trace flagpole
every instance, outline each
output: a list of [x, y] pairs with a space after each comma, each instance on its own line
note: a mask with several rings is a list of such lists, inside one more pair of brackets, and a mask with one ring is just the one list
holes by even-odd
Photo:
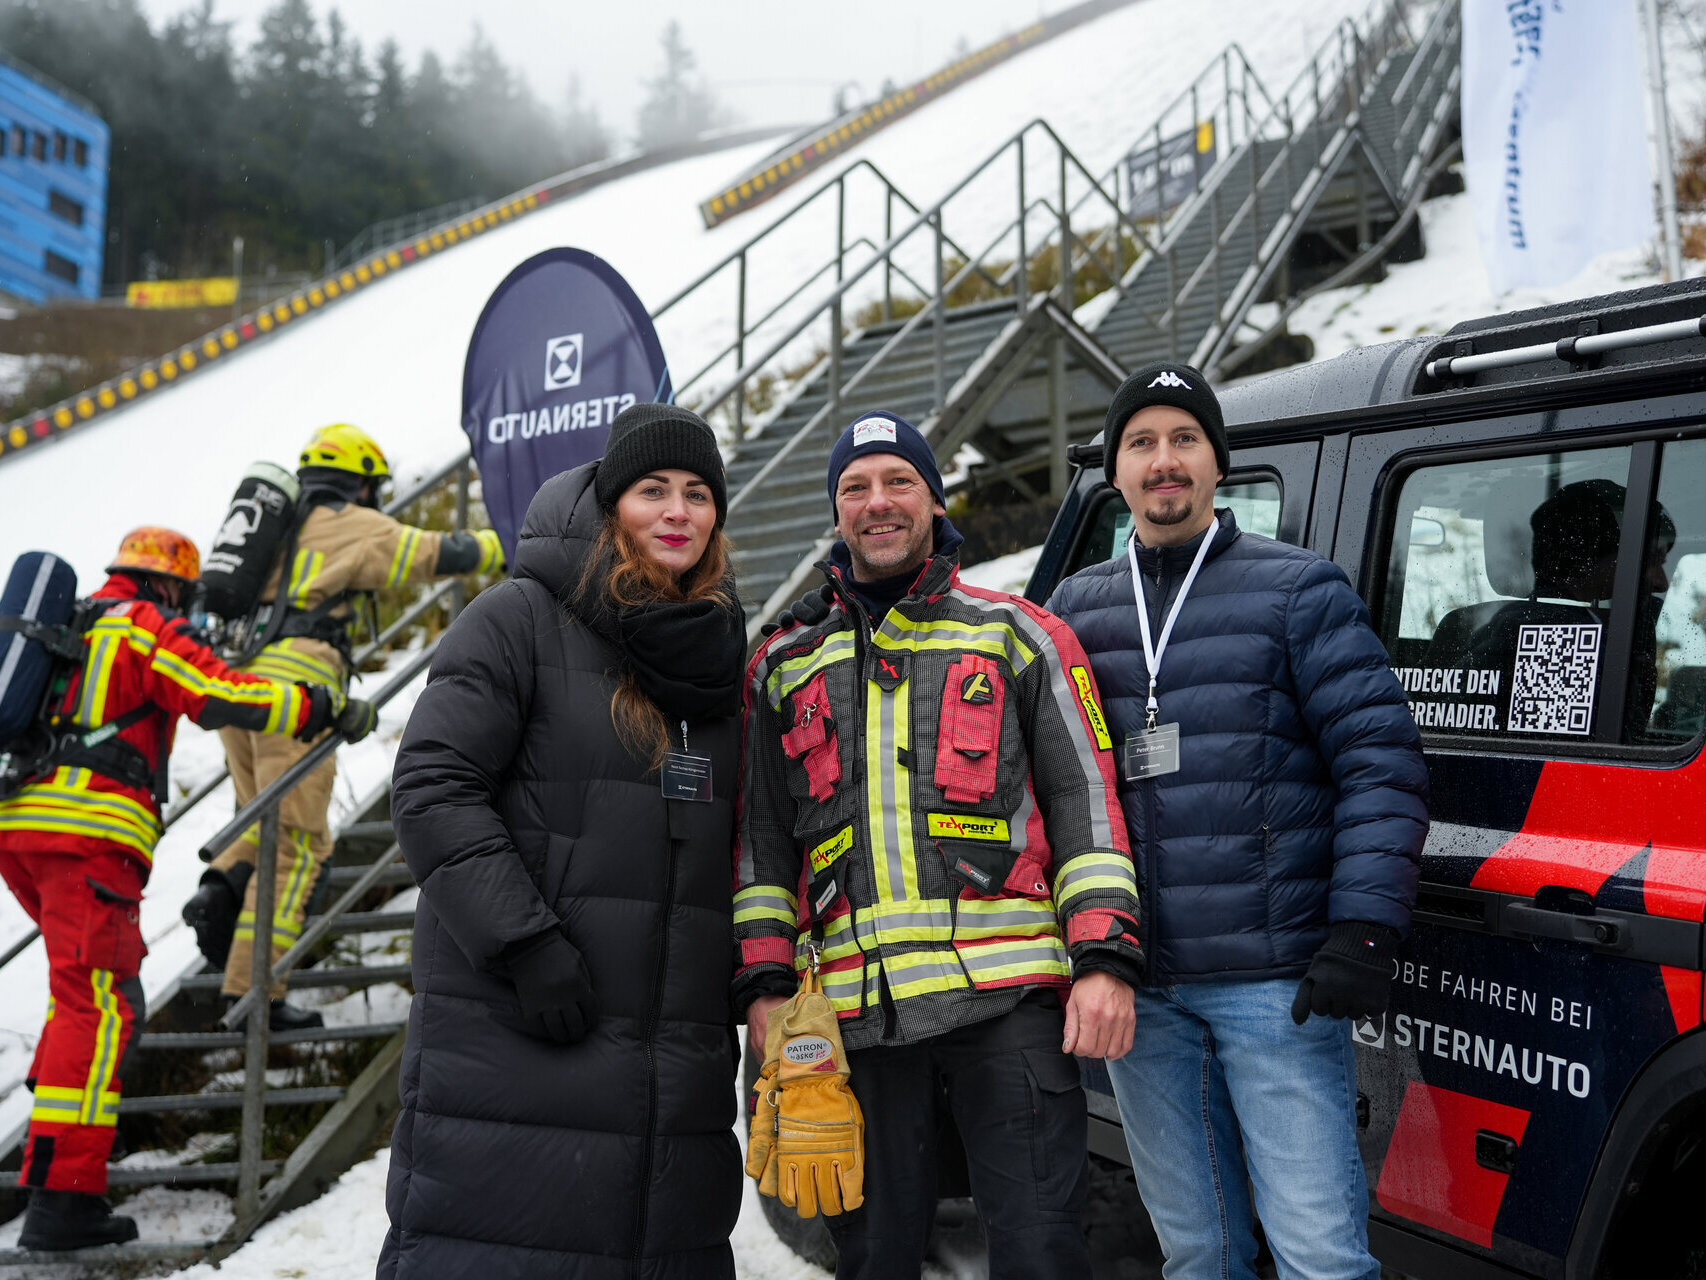
[[1666, 80], [1656, 0], [1642, 0], [1648, 47], [1648, 74], [1658, 153], [1657, 181], [1663, 240], [1665, 273], [1668, 280], [1682, 279], [1683, 272], [1675, 190], [1675, 165], [1666, 98]]

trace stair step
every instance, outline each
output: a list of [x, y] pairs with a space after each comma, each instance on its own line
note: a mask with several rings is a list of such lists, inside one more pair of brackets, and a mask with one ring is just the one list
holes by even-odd
[[[133, 1043], [141, 1051], [181, 1051], [204, 1052], [225, 1049], [239, 1049], [244, 1047], [246, 1036], [243, 1030], [175, 1033], [145, 1033]], [[403, 1022], [386, 1022], [337, 1027], [310, 1028], [294, 1031], [269, 1033], [269, 1045], [291, 1045], [340, 1042], [360, 1039], [389, 1038], [406, 1027]]]
[[108, 1245], [87, 1249], [50, 1253], [12, 1248], [0, 1248], [0, 1266], [86, 1264], [97, 1267], [100, 1274], [121, 1274], [113, 1269], [115, 1265], [193, 1261], [202, 1257], [219, 1243], [217, 1238], [199, 1241], [131, 1243], [123, 1245]]
[[[124, 1097], [119, 1102], [119, 1114], [159, 1113], [240, 1109], [243, 1104], [243, 1091], [238, 1090], [195, 1094]], [[269, 1089], [265, 1095], [265, 1106], [304, 1106], [336, 1102], [344, 1096], [346, 1089], [335, 1086]]]
[[[407, 963], [375, 966], [336, 966], [294, 970], [286, 977], [290, 989], [334, 987], [358, 987], [388, 982], [403, 982], [411, 978], [411, 966]], [[194, 991], [218, 991], [223, 983], [223, 973], [204, 973], [185, 978], [180, 982], [180, 989]]]
[[[241, 1165], [236, 1162], [204, 1163], [173, 1166], [108, 1166], [108, 1186], [117, 1187], [214, 1185], [237, 1181], [241, 1173]], [[262, 1160], [259, 1169], [262, 1178], [274, 1173], [284, 1166], [281, 1160]]]
[[[383, 870], [375, 882], [375, 887], [413, 886], [415, 882], [407, 866], [400, 862]], [[328, 883], [334, 888], [346, 888], [356, 882], [368, 869], [365, 865], [332, 867], [327, 874]]]

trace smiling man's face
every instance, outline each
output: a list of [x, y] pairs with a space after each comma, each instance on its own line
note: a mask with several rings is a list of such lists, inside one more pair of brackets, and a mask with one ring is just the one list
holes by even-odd
[[1174, 545], [1191, 540], [1214, 520], [1213, 496], [1221, 476], [1211, 440], [1196, 418], [1184, 409], [1168, 405], [1148, 405], [1129, 418], [1120, 435], [1115, 471], [1115, 484], [1132, 511], [1140, 543], [1145, 546]]
[[876, 581], [921, 567], [931, 552], [934, 517], [945, 513], [915, 466], [894, 454], [867, 454], [849, 463], [838, 480], [836, 493], [837, 533], [848, 547], [856, 581]]

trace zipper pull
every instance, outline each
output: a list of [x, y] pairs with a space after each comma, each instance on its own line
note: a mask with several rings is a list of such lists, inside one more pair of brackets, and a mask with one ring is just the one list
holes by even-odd
[[689, 753], [688, 738], [688, 722], [683, 718], [680, 723], [680, 727], [682, 738], [682, 749], [684, 753]]

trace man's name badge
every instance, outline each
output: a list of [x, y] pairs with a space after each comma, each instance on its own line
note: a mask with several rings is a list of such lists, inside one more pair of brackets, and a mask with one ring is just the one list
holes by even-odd
[[664, 798], [697, 802], [709, 802], [713, 799], [712, 788], [712, 763], [710, 757], [679, 751], [666, 752], [661, 768], [661, 785]]
[[1126, 782], [1138, 782], [1179, 771], [1180, 765], [1180, 727], [1175, 721], [1128, 736], [1122, 745], [1121, 758], [1121, 779]]

